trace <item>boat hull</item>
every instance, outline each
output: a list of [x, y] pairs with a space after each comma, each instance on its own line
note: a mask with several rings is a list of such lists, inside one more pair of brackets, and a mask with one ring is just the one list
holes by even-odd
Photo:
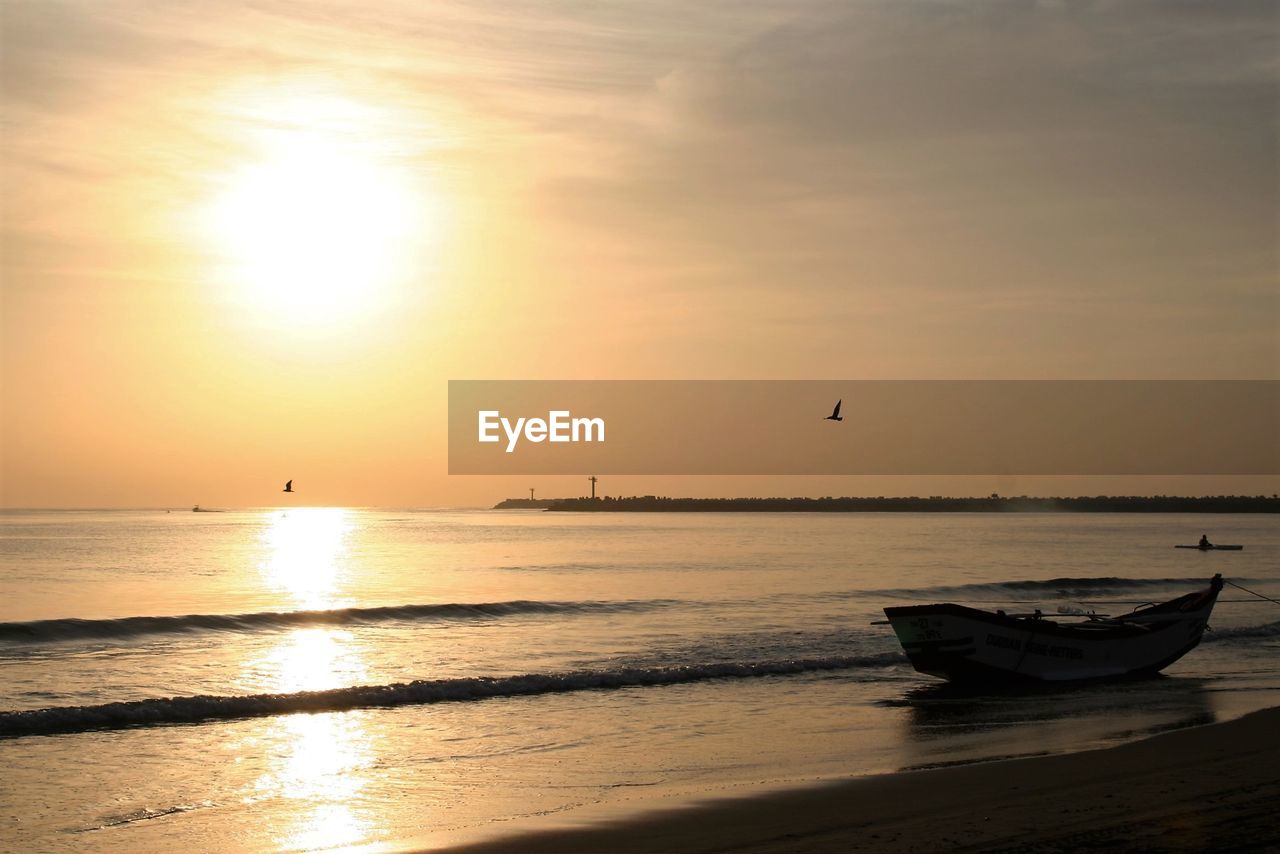
[[1155, 674], [1199, 645], [1220, 586], [1211, 589], [1112, 620], [1066, 624], [1043, 618], [1016, 617], [950, 604], [927, 605], [886, 608], [885, 613], [912, 665], [920, 672], [956, 681], [1017, 681], [1062, 682], [1127, 678]]

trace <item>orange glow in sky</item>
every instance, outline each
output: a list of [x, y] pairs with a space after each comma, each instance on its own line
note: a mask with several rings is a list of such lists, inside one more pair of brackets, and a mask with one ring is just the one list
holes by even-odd
[[[14, 506], [258, 506], [274, 504], [284, 478], [308, 485], [302, 504], [430, 506], [492, 503], [503, 496], [564, 491], [555, 482], [447, 477], [445, 435], [448, 379], [1275, 379], [1280, 373], [1275, 86], [1269, 16], [1240, 9], [1206, 26], [1208, 12], [1119, 4], [1073, 13], [1069, 4], [988, 5], [914, 3], [596, 4], [381, 2], [301, 8], [232, 2], [195, 14], [187, 4], [7, 4], [3, 11], [3, 204], [0, 505]], [[773, 480], [614, 483], [622, 491], [698, 494], [986, 493], [1008, 484]], [[1063, 491], [1275, 491], [1263, 484], [1226, 482], [1073, 484]], [[928, 44], [928, 55], [885, 46]], [[1056, 491], [1051, 481], [1014, 489]]]

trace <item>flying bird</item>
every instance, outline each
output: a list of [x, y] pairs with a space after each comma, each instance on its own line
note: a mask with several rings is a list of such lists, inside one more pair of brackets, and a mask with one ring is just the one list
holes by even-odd
[[840, 413], [842, 402], [842, 398], [836, 404], [831, 414], [823, 419], [824, 420], [842, 421], [843, 419]]
[[292, 487], [292, 480], [286, 481], [286, 483], [282, 491], [286, 493], [291, 493], [294, 491]]

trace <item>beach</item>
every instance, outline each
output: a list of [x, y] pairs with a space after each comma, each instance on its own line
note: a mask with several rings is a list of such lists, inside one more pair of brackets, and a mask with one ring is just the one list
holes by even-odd
[[[569, 513], [296, 508], [221, 512], [38, 511], [0, 513], [2, 580], [22, 596], [0, 598], [0, 823], [6, 847], [27, 851], [91, 846], [98, 851], [416, 850], [487, 844], [502, 850], [670, 850], [1002, 846], [1153, 820], [1197, 826], [1211, 800], [1247, 835], [1253, 790], [1233, 791], [1276, 762], [1255, 759], [1254, 712], [1280, 706], [1280, 610], [1237, 589], [1219, 599], [1201, 644], [1157, 678], [1083, 685], [967, 690], [915, 671], [883, 619], [885, 606], [948, 601], [1007, 611], [1085, 609], [1109, 614], [1203, 589], [1213, 573], [1275, 596], [1280, 555], [1274, 518], [1265, 514]], [[1207, 529], [1244, 551], [1203, 553], [1171, 547]]]
[[954, 0], [556, 0], [18, 1], [0, 10], [0, 163], [0, 852], [600, 852], [1280, 851], [1280, 330], [1277, 3]]
[[1276, 850], [1280, 845], [1280, 826], [1274, 811], [1280, 800], [1280, 708], [1269, 708], [1232, 721], [1176, 731], [1107, 749], [899, 773], [759, 796], [714, 802], [613, 823], [513, 837], [458, 849], [474, 854], [580, 851], [643, 852], [801, 852], [840, 851], [885, 852], [921, 850], [1035, 852], [1091, 850], [1216, 852]]

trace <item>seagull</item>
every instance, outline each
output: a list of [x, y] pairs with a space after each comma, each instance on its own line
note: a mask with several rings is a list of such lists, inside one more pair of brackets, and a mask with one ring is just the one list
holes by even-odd
[[286, 483], [282, 491], [286, 493], [292, 493], [293, 491], [292, 484], [292, 480], [286, 481]]
[[824, 420], [842, 421], [843, 419], [840, 413], [842, 402], [842, 398], [836, 404], [831, 414], [823, 419]]

